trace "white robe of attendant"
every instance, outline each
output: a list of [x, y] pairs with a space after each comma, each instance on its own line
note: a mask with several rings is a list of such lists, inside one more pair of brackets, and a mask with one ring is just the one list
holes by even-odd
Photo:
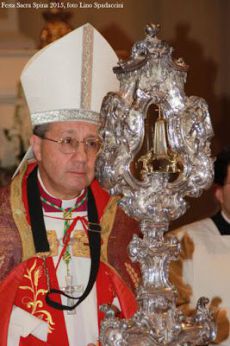
[[[218, 307], [225, 310], [229, 322], [230, 320], [230, 235], [221, 235], [211, 218], [207, 218], [182, 227], [176, 230], [177, 237], [181, 240], [186, 232], [195, 247], [191, 258], [185, 259], [183, 261], [183, 277], [184, 283], [189, 285], [192, 289], [192, 295], [190, 299], [191, 304], [195, 309], [198, 299], [202, 296], [208, 297], [211, 303], [214, 299], [220, 303]], [[218, 345], [225, 346], [230, 346], [230, 337], [222, 342]]]

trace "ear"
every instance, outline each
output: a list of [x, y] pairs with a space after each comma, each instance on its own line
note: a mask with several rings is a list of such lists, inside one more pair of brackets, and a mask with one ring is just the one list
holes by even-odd
[[41, 161], [42, 157], [41, 152], [41, 145], [42, 139], [35, 135], [32, 135], [30, 139], [30, 144], [32, 147], [34, 155], [37, 160], [37, 161]]
[[215, 187], [214, 194], [218, 202], [222, 205], [223, 203], [223, 187], [219, 185], [216, 185]]

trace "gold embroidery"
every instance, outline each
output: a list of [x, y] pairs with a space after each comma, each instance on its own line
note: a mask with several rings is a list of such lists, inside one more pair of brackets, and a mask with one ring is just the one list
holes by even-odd
[[43, 309], [43, 303], [40, 297], [38, 296], [42, 295], [44, 296], [47, 292], [47, 290], [45, 289], [38, 288], [39, 284], [39, 280], [42, 274], [42, 267], [40, 266], [36, 269], [37, 264], [37, 260], [34, 260], [34, 262], [30, 269], [28, 267], [26, 274], [24, 274], [24, 276], [29, 282], [28, 286], [19, 286], [20, 289], [25, 290], [31, 292], [31, 294], [29, 294], [22, 299], [22, 303], [24, 303], [29, 310], [30, 310], [31, 314], [41, 319], [45, 318], [44, 319], [49, 325], [49, 332], [50, 334], [54, 330], [53, 326], [56, 324], [53, 321], [52, 315], [47, 311], [48, 310]]
[[86, 110], [90, 109], [91, 105], [92, 81], [92, 77], [93, 55], [93, 41], [94, 35], [92, 27], [88, 25], [86, 25], [83, 29], [83, 40], [82, 61], [81, 82], [81, 108]]
[[108, 262], [108, 253], [107, 255], [108, 247], [108, 242], [111, 231], [113, 226], [116, 213], [117, 209], [117, 201], [121, 198], [116, 196], [115, 197], [111, 197], [109, 201], [107, 206], [100, 223], [101, 225], [101, 235], [102, 239], [101, 252], [101, 260], [106, 263]]
[[55, 231], [56, 230], [48, 230], [47, 233], [47, 238], [49, 243], [50, 251], [50, 255], [53, 256], [57, 256], [58, 254], [59, 241], [57, 237], [57, 235]]
[[138, 274], [137, 274], [135, 270], [129, 263], [125, 262], [125, 266], [128, 273], [133, 283], [135, 288], [137, 288], [139, 286], [140, 278]]
[[4, 263], [5, 258], [6, 256], [5, 255], [1, 255], [0, 258], [0, 267], [1, 269]]
[[[87, 235], [85, 231], [83, 230], [75, 230], [71, 239], [70, 243], [72, 251], [71, 252], [72, 255], [78, 257], [84, 257], [89, 258], [90, 256], [89, 243]], [[49, 243], [50, 251], [50, 255], [53, 256], [58, 256], [58, 250], [60, 243], [60, 242], [57, 237], [56, 231], [54, 230], [48, 230], [47, 233], [47, 238]]]
[[79, 230], [81, 231], [75, 231], [73, 236], [72, 243], [72, 252], [73, 256], [82, 257], [90, 257], [89, 243], [87, 235], [85, 231], [83, 230]]
[[22, 180], [28, 166], [25, 164], [22, 169], [22, 170], [13, 180], [11, 186], [10, 200], [12, 208], [13, 217], [21, 238], [22, 246], [22, 259], [23, 261], [31, 257], [35, 254], [35, 250], [34, 246], [32, 233], [31, 228], [27, 221], [26, 216], [26, 212], [24, 206], [22, 202]]

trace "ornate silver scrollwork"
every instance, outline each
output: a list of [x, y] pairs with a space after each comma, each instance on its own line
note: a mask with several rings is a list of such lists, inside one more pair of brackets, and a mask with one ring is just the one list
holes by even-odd
[[[120, 89], [118, 93], [111, 92], [104, 98], [101, 110], [101, 116], [103, 124], [101, 135], [104, 141], [104, 149], [97, 162], [97, 175], [102, 185], [112, 193], [122, 195], [120, 204], [127, 214], [139, 221], [143, 239], [134, 236], [129, 246], [131, 260], [140, 262], [142, 281], [137, 291], [139, 309], [130, 321], [116, 319], [108, 307], [105, 319], [102, 324], [100, 341], [105, 346], [117, 346], [130, 345], [134, 346], [171, 345], [197, 345], [206, 344], [215, 338], [215, 327], [211, 314], [206, 306], [206, 301], [204, 297], [198, 303], [196, 315], [188, 319], [176, 307], [176, 288], [169, 282], [168, 275], [169, 262], [177, 257], [181, 246], [175, 238], [167, 239], [163, 235], [168, 229], [169, 222], [183, 215], [186, 210], [185, 196], [198, 197], [204, 189], [209, 187], [213, 178], [213, 161], [210, 150], [210, 140], [213, 134], [208, 108], [204, 99], [194, 96], [186, 96], [184, 90], [188, 67], [182, 59], [173, 60], [171, 47], [157, 37], [159, 25], [147, 25], [145, 39], [133, 45], [130, 59], [120, 62], [114, 70], [120, 82]], [[152, 103], [159, 109], [159, 117], [156, 122], [151, 147], [137, 159], [136, 158], [142, 147], [145, 137], [145, 123]], [[140, 177], [134, 175], [135, 165], [142, 164]]]

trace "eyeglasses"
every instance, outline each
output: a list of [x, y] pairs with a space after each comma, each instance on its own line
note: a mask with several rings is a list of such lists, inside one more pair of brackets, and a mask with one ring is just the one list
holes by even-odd
[[65, 154], [71, 154], [75, 152], [79, 149], [80, 143], [82, 143], [84, 147], [86, 154], [91, 155], [97, 155], [100, 151], [102, 144], [101, 140], [98, 138], [88, 138], [81, 141], [71, 137], [67, 137], [56, 140], [46, 137], [41, 137], [42, 139], [54, 142], [59, 144], [60, 151]]

